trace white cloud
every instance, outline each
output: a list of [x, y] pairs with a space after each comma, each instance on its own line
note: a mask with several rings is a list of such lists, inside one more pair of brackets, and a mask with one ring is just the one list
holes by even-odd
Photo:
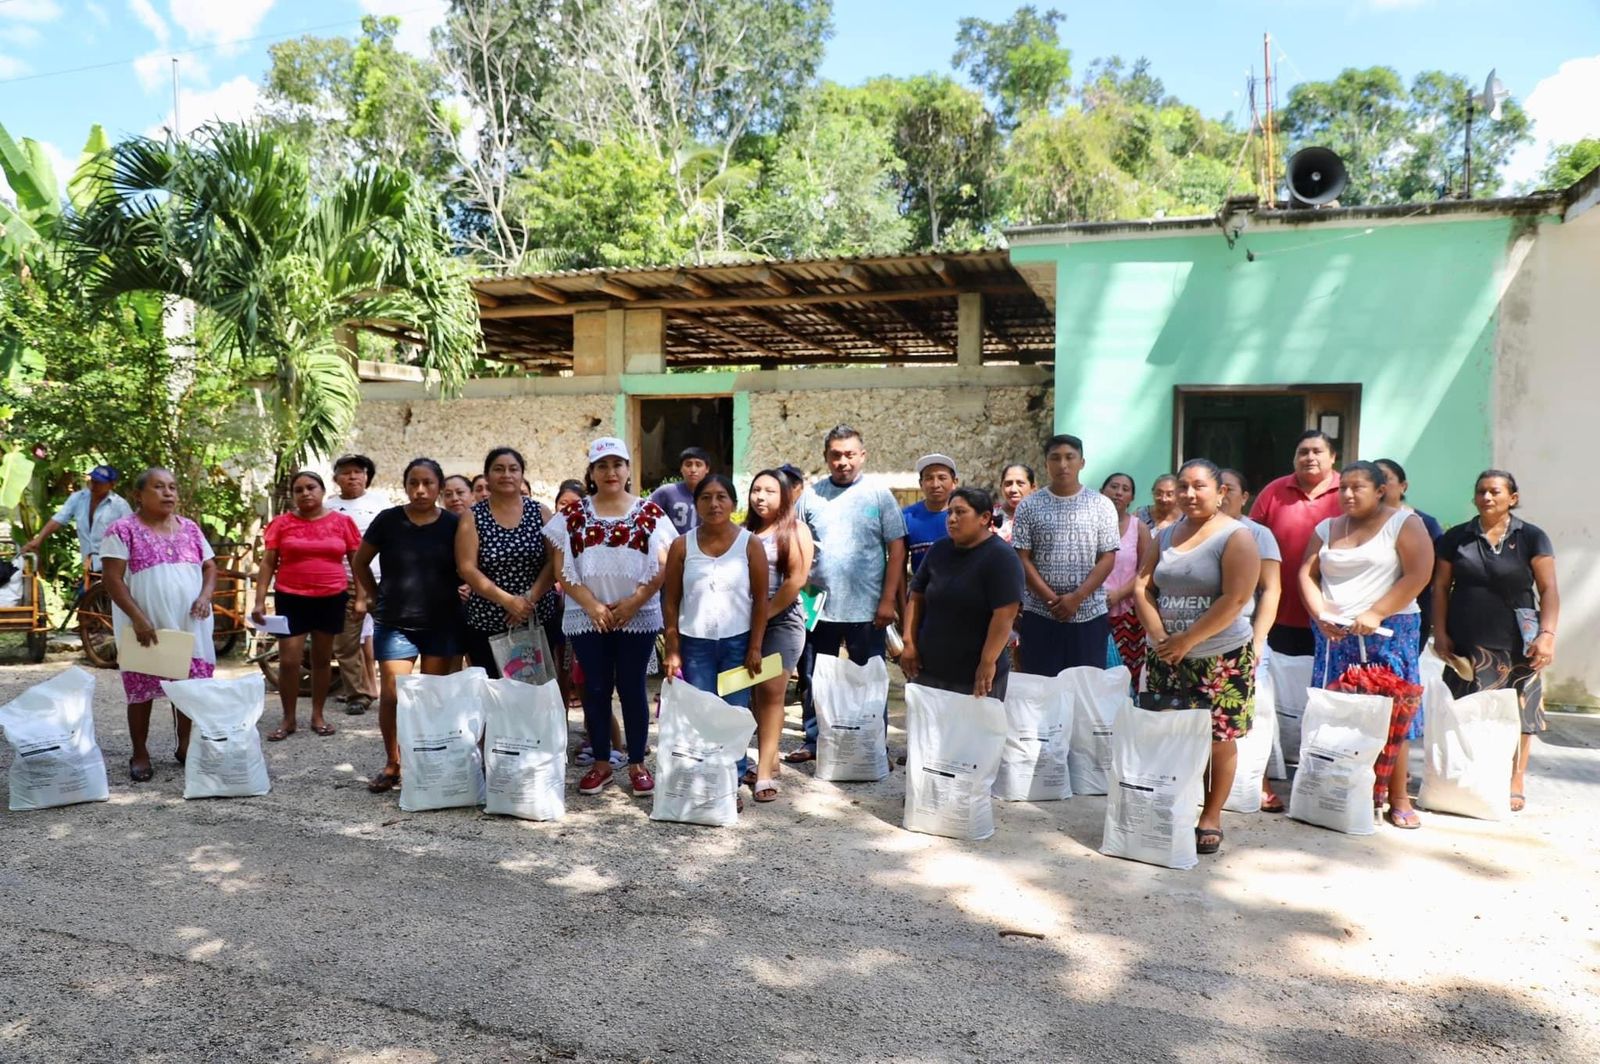
[[276, 0], [170, 0], [170, 10], [173, 21], [182, 26], [188, 38], [193, 42], [227, 44], [254, 35]]
[[146, 27], [154, 36], [159, 44], [165, 46], [171, 37], [168, 25], [155, 9], [150, 0], [128, 0], [128, 8], [138, 21]]
[[25, 24], [14, 24], [0, 28], [0, 40], [19, 47], [27, 48], [37, 44], [42, 38], [41, 32], [33, 26]]
[[31, 70], [28, 64], [21, 60], [4, 54], [0, 54], [0, 78], [10, 78], [22, 76]]
[[54, 0], [11, 0], [0, 6], [0, 20], [9, 20], [22, 22], [39, 23], [51, 22], [60, 17], [63, 11]]
[[39, 141], [40, 146], [51, 166], [59, 191], [64, 195], [68, 181], [76, 168], [76, 164], [68, 160], [67, 156], [51, 141]]
[[[158, 50], [146, 54], [134, 60], [132, 64], [136, 75], [146, 94], [160, 90], [170, 91], [172, 71], [172, 54], [167, 51]], [[178, 71], [180, 82], [203, 87], [209, 82], [210, 70], [202, 58], [193, 54], [187, 54], [180, 57]]]
[[1504, 173], [1507, 186], [1514, 187], [1537, 178], [1545, 163], [1551, 148], [1588, 137], [1600, 137], [1600, 109], [1595, 108], [1595, 101], [1600, 99], [1600, 55], [1563, 61], [1555, 74], [1541, 80], [1521, 103], [1533, 121], [1534, 142], [1518, 149], [1509, 160]]
[[396, 47], [410, 54], [425, 57], [431, 53], [429, 38], [430, 31], [444, 22], [448, 8], [447, 0], [359, 0], [363, 14], [399, 16], [401, 23], [396, 39]]
[[[260, 95], [259, 87], [251, 78], [240, 75], [212, 89], [203, 90], [180, 88], [178, 104], [183, 134], [187, 135], [210, 121], [242, 121], [252, 118], [255, 114]], [[170, 109], [161, 123], [146, 130], [148, 136], [161, 137], [174, 121]]]

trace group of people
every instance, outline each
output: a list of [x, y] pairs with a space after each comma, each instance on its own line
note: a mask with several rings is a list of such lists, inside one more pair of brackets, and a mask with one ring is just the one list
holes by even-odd
[[[1208, 708], [1212, 722], [1211, 764], [1196, 842], [1203, 854], [1222, 845], [1221, 807], [1232, 786], [1237, 747], [1254, 723], [1256, 674], [1266, 654], [1311, 657], [1315, 685], [1333, 686], [1352, 663], [1379, 664], [1415, 685], [1429, 631], [1454, 695], [1510, 686], [1522, 705], [1524, 740], [1512, 771], [1511, 808], [1521, 809], [1530, 737], [1543, 728], [1542, 671], [1553, 659], [1560, 604], [1549, 537], [1515, 514], [1519, 491], [1511, 473], [1487, 469], [1473, 482], [1474, 519], [1446, 530], [1407, 504], [1405, 471], [1393, 460], [1337, 465], [1333, 441], [1314, 429], [1298, 439], [1291, 472], [1252, 495], [1244, 474], [1196, 457], [1154, 483], [1151, 504], [1135, 510], [1135, 479], [1119, 471], [1088, 487], [1083, 440], [1061, 433], [1044, 442], [1044, 484], [1025, 462], [1001, 468], [997, 493], [963, 483], [955, 459], [935, 452], [915, 463], [923, 499], [907, 507], [865, 477], [868, 450], [861, 432], [840, 424], [821, 441], [826, 474], [810, 482], [795, 465], [760, 470], [740, 492], [699, 447], [682, 452], [679, 480], [639, 496], [626, 443], [606, 436], [589, 444], [583, 478], [562, 483], [551, 509], [529, 496], [524, 457], [508, 446], [488, 452], [481, 476], [446, 476], [436, 461], [418, 457], [403, 470], [404, 505], [372, 504], [373, 462], [357, 454], [335, 462], [335, 499], [318, 473], [303, 470], [289, 481], [292, 507], [269, 523], [252, 618], [265, 624], [268, 590], [288, 632], [279, 639], [282, 719], [269, 741], [296, 732], [300, 671], [310, 639], [311, 731], [332, 734], [325, 712], [333, 658], [371, 647], [378, 683], [350, 677], [350, 699], [375, 689], [386, 761], [368, 788], [384, 792], [400, 783], [395, 680], [415, 669], [441, 675], [469, 663], [497, 676], [496, 637], [537, 625], [559, 660], [564, 691], [581, 700], [587, 737], [579, 793], [601, 793], [623, 768], [634, 795], [650, 795], [648, 674], [655, 670], [714, 693], [718, 674], [779, 658], [779, 672], [726, 698], [756, 716], [758, 758], [740, 770], [758, 803], [778, 798], [786, 684], [798, 682], [805, 740], [781, 759], [792, 765], [816, 758], [817, 722], [810, 679], [817, 655], [896, 656], [907, 682], [1003, 700], [1010, 670], [1049, 675], [1077, 666], [1127, 665], [1145, 708]], [[211, 675], [210, 592], [216, 569], [199, 527], [177, 514], [178, 487], [170, 471], [149, 469], [135, 483], [137, 509], [106, 524], [96, 548], [118, 618], [144, 643], [161, 627], [195, 632], [194, 677]], [[1420, 826], [1407, 791], [1405, 742], [1422, 734], [1418, 707], [1398, 698], [1379, 789], [1395, 828]], [[159, 682], [125, 670], [135, 780], [149, 778], [148, 719]], [[1282, 811], [1283, 801], [1263, 782], [1263, 810]], [[177, 757], [182, 761], [188, 730], [178, 718]]]

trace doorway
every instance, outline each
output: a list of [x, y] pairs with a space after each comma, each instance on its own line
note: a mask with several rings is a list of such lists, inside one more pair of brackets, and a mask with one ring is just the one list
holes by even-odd
[[679, 455], [686, 447], [697, 446], [711, 453], [711, 470], [731, 475], [733, 451], [733, 401], [731, 395], [636, 399], [635, 470], [639, 479], [634, 488], [640, 495], [647, 494], [666, 481], [679, 479]]
[[1180, 386], [1175, 389], [1173, 449], [1174, 469], [1191, 457], [1206, 457], [1222, 466], [1241, 470], [1255, 491], [1272, 479], [1291, 473], [1295, 443], [1302, 432], [1316, 427], [1332, 438], [1341, 464], [1357, 457], [1360, 386], [1352, 384], [1247, 387]]

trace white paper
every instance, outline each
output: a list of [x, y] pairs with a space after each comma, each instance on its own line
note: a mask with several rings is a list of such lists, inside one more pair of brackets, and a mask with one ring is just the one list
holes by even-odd
[[116, 640], [119, 669], [174, 680], [188, 680], [195, 647], [195, 636], [189, 632], [171, 629], [156, 629], [156, 643], [146, 647], [139, 643], [131, 626], [124, 625], [119, 632]]
[[269, 634], [277, 636], [288, 636], [290, 632], [289, 623], [287, 617], [274, 614], [265, 616], [263, 624], [258, 624], [251, 618], [247, 617], [246, 623], [251, 629], [263, 631]]

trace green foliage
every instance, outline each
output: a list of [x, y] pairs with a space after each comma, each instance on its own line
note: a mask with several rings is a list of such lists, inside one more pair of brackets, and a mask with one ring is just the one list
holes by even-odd
[[670, 167], [652, 153], [621, 142], [573, 148], [553, 143], [546, 165], [516, 184], [513, 203], [542, 269], [558, 269], [600, 266], [635, 266], [676, 262], [688, 255], [693, 244], [688, 220], [677, 207], [676, 189]]
[[1013, 127], [1026, 113], [1056, 109], [1065, 103], [1071, 90], [1070, 51], [1060, 44], [1058, 27], [1066, 16], [1053, 8], [1041, 14], [1032, 4], [1019, 7], [1008, 21], [999, 24], [978, 18], [960, 19], [952, 68], [968, 71], [973, 81], [999, 103], [998, 118], [1002, 126]]
[[985, 228], [990, 218], [988, 190], [1001, 145], [999, 129], [979, 94], [944, 76], [926, 75], [904, 80], [875, 79], [865, 86], [890, 110], [896, 152], [906, 164], [901, 185], [903, 210], [916, 229], [918, 245], [930, 248], [948, 246], [945, 229], [960, 225], [968, 236]]
[[277, 423], [280, 470], [298, 464], [311, 452], [330, 453], [341, 446], [358, 398], [354, 369], [339, 342], [342, 327], [368, 322], [418, 338], [420, 366], [439, 373], [446, 388], [457, 387], [476, 363], [476, 308], [458, 267], [452, 263], [434, 202], [407, 173], [382, 165], [366, 166], [312, 197], [306, 158], [282, 133], [220, 123], [180, 144], [136, 137], [115, 145], [106, 158], [109, 182], [83, 211], [67, 218], [60, 239], [72, 282], [90, 304], [102, 308], [131, 293], [154, 293], [192, 301], [215, 322], [221, 344], [246, 359], [266, 358], [274, 368], [280, 398]]
[[1572, 143], [1553, 147], [1540, 178], [1540, 184], [1545, 188], [1565, 189], [1581, 180], [1600, 166], [1600, 138], [1586, 138]]

